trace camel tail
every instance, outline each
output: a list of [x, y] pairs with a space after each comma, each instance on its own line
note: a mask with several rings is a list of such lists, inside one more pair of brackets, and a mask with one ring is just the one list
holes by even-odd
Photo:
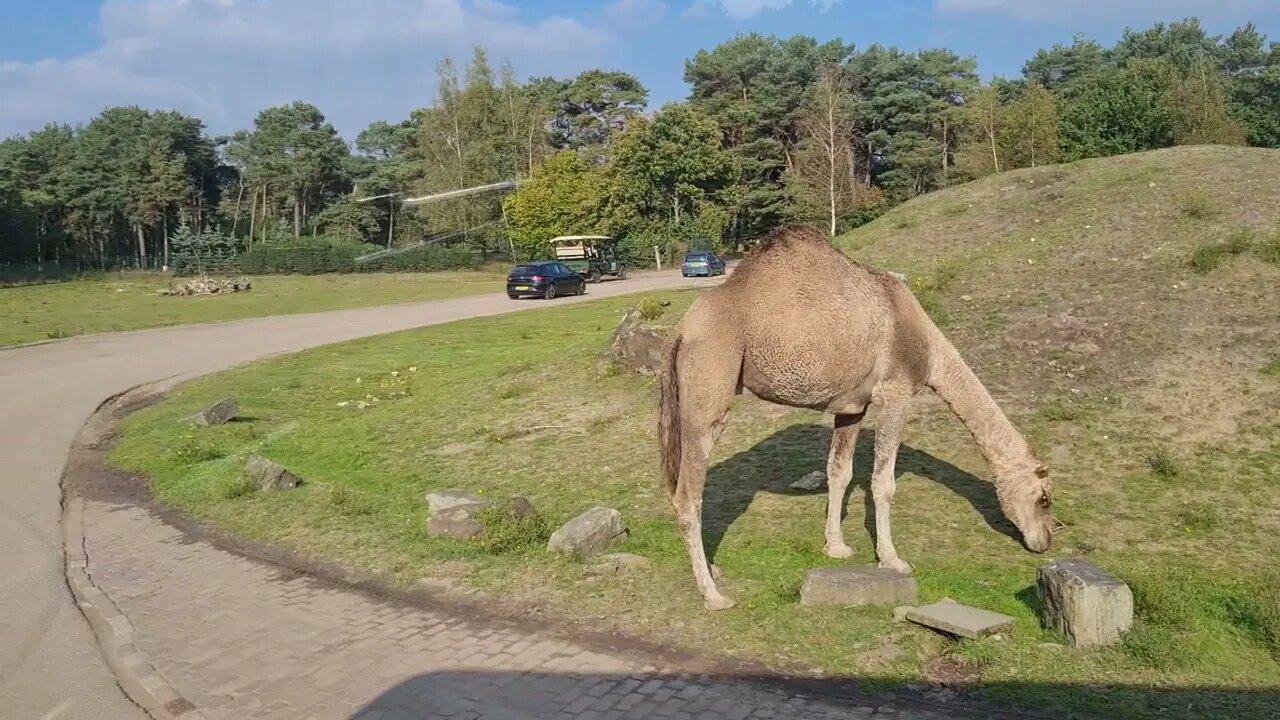
[[660, 392], [659, 433], [661, 470], [669, 496], [673, 496], [677, 487], [682, 457], [679, 386], [676, 368], [678, 354], [682, 338], [677, 334], [666, 355], [663, 366]]

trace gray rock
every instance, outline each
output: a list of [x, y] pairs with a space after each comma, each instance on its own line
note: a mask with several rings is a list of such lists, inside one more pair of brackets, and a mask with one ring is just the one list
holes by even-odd
[[790, 489], [801, 491], [814, 491], [822, 489], [827, 486], [827, 473], [823, 470], [816, 470], [805, 475], [796, 481], [790, 484]]
[[908, 613], [915, 608], [913, 606], [898, 606], [893, 609], [893, 617], [896, 622], [906, 622]]
[[428, 506], [428, 511], [431, 516], [457, 506], [468, 505], [489, 505], [490, 501], [476, 494], [461, 490], [453, 489], [428, 492], [425, 496], [425, 500]]
[[918, 624], [952, 635], [972, 639], [977, 639], [1009, 630], [1013, 627], [1014, 619], [1008, 616], [951, 602], [940, 602], [910, 610], [906, 615], [907, 619]]
[[204, 426], [219, 425], [228, 422], [236, 417], [238, 413], [238, 404], [232, 399], [223, 399], [193, 415], [186, 418], [187, 421]]
[[1062, 559], [1040, 566], [1037, 575], [1037, 593], [1042, 605], [1042, 617], [1046, 626], [1057, 630], [1065, 635], [1069, 646], [1077, 648], [1103, 647], [1115, 644], [1132, 625], [1134, 608], [1132, 592], [1126, 584], [1085, 560], [1077, 559]]
[[906, 604], [915, 602], [917, 598], [917, 586], [914, 577], [890, 569], [874, 567], [832, 567], [810, 570], [801, 589], [801, 604], [808, 606], [836, 606], [845, 607]]
[[565, 524], [553, 533], [548, 543], [548, 549], [580, 558], [590, 557], [599, 554], [609, 547], [626, 539], [626, 530], [623, 525], [620, 513], [614, 509], [602, 507], [593, 507]]
[[288, 471], [285, 467], [258, 454], [252, 454], [246, 462], [244, 472], [252, 481], [258, 489], [266, 491], [296, 488], [301, 482], [300, 478]]
[[643, 375], [654, 375], [661, 369], [664, 358], [665, 335], [662, 329], [643, 323], [639, 309], [634, 308], [625, 314], [612, 336], [609, 349], [602, 353], [600, 357], [602, 361], [619, 364]]
[[479, 518], [480, 513], [489, 507], [489, 503], [456, 504], [431, 514], [427, 521], [427, 533], [433, 537], [447, 537], [461, 539], [467, 539], [476, 537], [484, 533], [485, 527]]

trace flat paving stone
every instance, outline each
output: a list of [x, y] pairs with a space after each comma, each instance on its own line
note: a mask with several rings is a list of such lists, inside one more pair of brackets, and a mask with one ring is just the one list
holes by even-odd
[[1005, 615], [952, 602], [941, 602], [912, 609], [906, 613], [906, 619], [921, 625], [953, 635], [971, 639], [978, 639], [1009, 630], [1013, 626], [1014, 618]]
[[910, 604], [917, 600], [917, 585], [914, 577], [890, 569], [875, 567], [831, 567], [810, 570], [801, 589], [800, 604], [807, 606], [835, 606], [848, 607]]

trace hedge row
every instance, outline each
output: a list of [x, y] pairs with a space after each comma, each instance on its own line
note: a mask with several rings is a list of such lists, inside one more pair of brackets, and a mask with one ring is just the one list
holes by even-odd
[[314, 245], [260, 246], [241, 253], [239, 257], [239, 270], [247, 274], [306, 274], [373, 272], [421, 272], [476, 268], [481, 264], [479, 256], [464, 248], [446, 247], [425, 245], [402, 251], [382, 254], [363, 261], [357, 261], [358, 257], [369, 254], [371, 247], [366, 245]]

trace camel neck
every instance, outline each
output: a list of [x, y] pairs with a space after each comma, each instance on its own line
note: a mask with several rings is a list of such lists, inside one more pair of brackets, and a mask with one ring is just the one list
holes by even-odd
[[970, 432], [988, 463], [995, 468], [1008, 467], [1029, 453], [1029, 447], [1022, 435], [1011, 423], [983, 385], [951, 343], [938, 333], [933, 344], [933, 359], [930, 378], [927, 384], [942, 398]]

